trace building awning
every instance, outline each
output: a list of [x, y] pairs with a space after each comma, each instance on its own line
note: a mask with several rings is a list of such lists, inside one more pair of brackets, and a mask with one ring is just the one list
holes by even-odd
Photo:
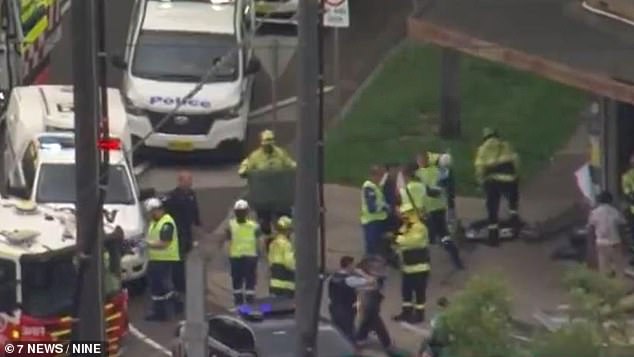
[[408, 19], [408, 37], [415, 41], [453, 48], [467, 54], [504, 64], [517, 69], [531, 72], [543, 77], [599, 95], [634, 104], [634, 69], [634, 27], [592, 13], [584, 9], [580, 1], [554, 0], [433, 0]]

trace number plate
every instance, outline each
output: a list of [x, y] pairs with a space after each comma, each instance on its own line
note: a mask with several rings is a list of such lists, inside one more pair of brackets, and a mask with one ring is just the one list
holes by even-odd
[[273, 5], [269, 3], [260, 1], [262, 2], [256, 2], [255, 5], [255, 9], [257, 13], [269, 13], [273, 11], [274, 9]]
[[194, 147], [193, 142], [189, 141], [172, 141], [168, 143], [168, 150], [173, 151], [193, 151]]

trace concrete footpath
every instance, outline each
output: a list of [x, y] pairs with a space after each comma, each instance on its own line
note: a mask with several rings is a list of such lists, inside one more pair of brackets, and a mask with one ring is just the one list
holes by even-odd
[[[551, 260], [550, 255], [554, 248], [562, 242], [557, 239], [548, 239], [537, 243], [518, 241], [507, 243], [498, 248], [491, 248], [481, 244], [462, 251], [467, 267], [467, 272], [454, 272], [446, 254], [438, 247], [432, 247], [432, 275], [428, 292], [428, 320], [434, 314], [437, 297], [450, 296], [462, 288], [470, 276], [498, 271], [503, 273], [514, 297], [515, 318], [527, 322], [534, 323], [532, 316], [537, 309], [548, 309], [565, 302], [565, 295], [560, 282], [565, 265]], [[581, 127], [571, 139], [567, 146], [551, 159], [551, 163], [544, 171], [522, 187], [521, 215], [530, 223], [550, 222], [562, 212], [583, 201], [575, 184], [574, 172], [587, 158], [586, 133]], [[339, 257], [349, 254], [361, 259], [363, 247], [359, 216], [360, 193], [358, 189], [336, 185], [326, 185], [325, 192], [327, 209], [326, 218], [328, 256], [327, 263], [330, 270], [336, 269]], [[211, 258], [208, 280], [208, 299], [213, 310], [231, 306], [231, 292], [226, 253], [220, 246], [222, 226], [205, 243]], [[414, 328], [392, 322], [390, 317], [400, 311], [400, 281], [398, 272], [391, 271], [385, 291], [384, 316], [397, 345], [412, 351], [416, 350], [427, 331], [427, 324], [422, 324]], [[457, 202], [457, 213], [464, 222], [482, 218], [484, 214], [484, 202], [480, 199], [458, 197]], [[258, 295], [266, 295], [267, 268], [262, 260], [259, 270]]]

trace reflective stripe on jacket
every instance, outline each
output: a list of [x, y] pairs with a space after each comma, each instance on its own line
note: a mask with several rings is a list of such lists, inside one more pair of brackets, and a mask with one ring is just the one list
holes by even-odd
[[271, 272], [270, 286], [274, 288], [279, 288], [293, 290], [295, 289], [295, 261], [293, 248], [289, 239], [282, 235], [278, 234], [270, 243], [268, 256]]
[[622, 189], [624, 197], [627, 202], [629, 206], [629, 210], [631, 214], [634, 214], [634, 167], [623, 174], [621, 181]]
[[401, 268], [404, 274], [416, 273], [429, 271], [431, 267], [428, 246], [428, 231], [425, 225], [419, 221], [409, 225], [405, 224], [400, 235], [396, 239], [397, 248], [401, 256], [402, 263]]
[[149, 248], [149, 260], [154, 261], [179, 261], [179, 249], [177, 227], [172, 217], [168, 214], [164, 214], [157, 222], [153, 220], [150, 224], [148, 234], [148, 241], [160, 241], [160, 233], [164, 224], [172, 224], [173, 228], [172, 239], [167, 247], [163, 249]]
[[474, 164], [476, 173], [476, 178], [481, 182], [489, 180], [507, 182], [511, 182], [517, 180], [517, 171], [519, 168], [519, 157], [509, 143], [498, 138], [493, 137], [488, 139], [478, 148]]
[[230, 257], [234, 258], [241, 257], [253, 257], [257, 256], [257, 235], [258, 224], [250, 219], [242, 223], [238, 223], [236, 219], [232, 219], [230, 222], [230, 227], [231, 237], [229, 253]]
[[[361, 206], [361, 223], [366, 224], [371, 222], [383, 220], [387, 219], [388, 215], [386, 210], [387, 206], [382, 190], [379, 186], [368, 180], [369, 181], [365, 181], [362, 187], [361, 198], [362, 203]], [[370, 208], [366, 199], [365, 192], [367, 189], [371, 189], [374, 193], [375, 201], [374, 209], [375, 208], [374, 212], [371, 212]]]

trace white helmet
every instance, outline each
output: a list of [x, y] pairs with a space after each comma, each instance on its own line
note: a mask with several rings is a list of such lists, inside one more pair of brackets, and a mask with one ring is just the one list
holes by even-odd
[[445, 153], [441, 155], [440, 156], [438, 162], [439, 166], [442, 167], [446, 168], [451, 166], [452, 162], [451, 154]]
[[163, 205], [160, 199], [156, 198], [151, 198], [147, 200], [146, 200], [144, 204], [146, 211], [150, 212], [151, 211], [155, 209], [158, 209], [163, 207]]
[[242, 199], [236, 201], [233, 208], [235, 209], [233, 210], [245, 210], [249, 209], [249, 205], [247, 201]]

